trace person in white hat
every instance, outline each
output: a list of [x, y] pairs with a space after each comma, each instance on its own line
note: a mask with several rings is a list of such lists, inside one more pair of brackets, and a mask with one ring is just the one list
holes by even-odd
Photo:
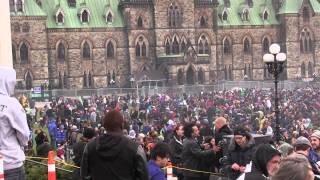
[[312, 144], [312, 149], [320, 158], [320, 132], [319, 130], [315, 130], [317, 131], [314, 131], [312, 135], [310, 136], [311, 146]]

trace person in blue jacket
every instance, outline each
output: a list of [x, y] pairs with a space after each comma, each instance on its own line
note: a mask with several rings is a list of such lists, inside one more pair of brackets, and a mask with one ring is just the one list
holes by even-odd
[[149, 180], [166, 180], [166, 176], [164, 172], [161, 168], [165, 167], [167, 165], [169, 157], [170, 157], [170, 149], [168, 145], [168, 144], [161, 142], [159, 143], [157, 143], [151, 152], [151, 156], [149, 161], [148, 164], [149, 176]]

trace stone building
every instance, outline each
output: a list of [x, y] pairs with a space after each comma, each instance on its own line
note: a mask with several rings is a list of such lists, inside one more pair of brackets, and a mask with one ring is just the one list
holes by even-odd
[[97, 88], [115, 86], [129, 86], [132, 79], [136, 81], [143, 79], [163, 79], [170, 85], [197, 84], [210, 84], [222, 80], [266, 80], [271, 78], [265, 67], [262, 58], [271, 43], [279, 43], [287, 56], [286, 69], [282, 75], [282, 79], [294, 79], [298, 77], [309, 77], [320, 72], [320, 48], [319, 44], [320, 34], [315, 33], [320, 26], [320, 0], [315, 0], [9, 0], [11, 11], [12, 37], [14, 67], [21, 82], [21, 87], [29, 89], [47, 82], [55, 88]]

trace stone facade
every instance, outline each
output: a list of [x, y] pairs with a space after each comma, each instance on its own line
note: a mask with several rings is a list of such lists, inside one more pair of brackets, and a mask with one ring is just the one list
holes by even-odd
[[[36, 17], [12, 16], [11, 20], [12, 26], [12, 41], [16, 56], [14, 67], [17, 71], [17, 77], [23, 81], [32, 81], [31, 86], [39, 86], [47, 81], [57, 88], [98, 88], [112, 86], [109, 79], [114, 79], [114, 86], [130, 86], [130, 77], [135, 77], [137, 82], [142, 78], [139, 73], [156, 71], [163, 74], [159, 79], [167, 78], [169, 85], [184, 84], [211, 84], [220, 80], [242, 80], [246, 78], [252, 80], [262, 80], [267, 79], [267, 73], [262, 59], [264, 52], [264, 40], [267, 39], [269, 43], [279, 43], [287, 54], [287, 68], [282, 77], [289, 79], [294, 79], [298, 76], [310, 77], [313, 73], [320, 74], [320, 48], [319, 43], [320, 35], [316, 33], [320, 26], [320, 16], [312, 12], [312, 8], [308, 0], [305, 0], [299, 14], [282, 14], [278, 16], [279, 25], [247, 26], [217, 26], [217, 7], [212, 1], [198, 0], [193, 1], [179, 0], [157, 0], [151, 1], [145, 0], [138, 3], [131, 1], [123, 2], [120, 6], [125, 23], [125, 27], [101, 28], [64, 28], [59, 29], [47, 28], [46, 17]], [[309, 31], [312, 42], [312, 51], [305, 53], [301, 52], [301, 34], [303, 30]], [[20, 59], [20, 48], [23, 42], [28, 46], [29, 61], [24, 63]], [[82, 58], [84, 44], [88, 44], [90, 48], [90, 57], [85, 59]], [[179, 13], [181, 19], [170, 19], [169, 12], [171, 7]], [[114, 45], [114, 57], [107, 57], [108, 46], [110, 42]], [[59, 43], [63, 44], [65, 59], [58, 59]], [[224, 52], [226, 38], [230, 43], [230, 53]], [[310, 13], [307, 21], [303, 15], [303, 8], [308, 8]], [[249, 42], [248, 50], [244, 50], [245, 41]], [[29, 25], [29, 30], [25, 32], [23, 28], [25, 24]], [[137, 53], [137, 45], [141, 48]], [[202, 50], [200, 42], [204, 45]], [[30, 86], [30, 82], [25, 82]]]

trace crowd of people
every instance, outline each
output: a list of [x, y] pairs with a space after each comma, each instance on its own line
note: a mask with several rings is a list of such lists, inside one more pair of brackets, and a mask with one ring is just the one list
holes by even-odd
[[[28, 153], [37, 156], [46, 157], [50, 149], [56, 149], [59, 160], [71, 162], [82, 168], [74, 171], [74, 179], [99, 179], [106, 177], [117, 179], [139, 179], [162, 180], [166, 178], [166, 174], [163, 169], [170, 160], [173, 164], [174, 176], [184, 180], [208, 180], [211, 174], [227, 177], [232, 180], [239, 179], [283, 179], [299, 180], [300, 175], [288, 170], [298, 164], [303, 175], [301, 180], [317, 178], [320, 173], [320, 131], [316, 129], [320, 126], [320, 88], [310, 87], [301, 89], [289, 90], [282, 89], [279, 94], [280, 103], [281, 142], [275, 140], [275, 131], [274, 95], [272, 89], [239, 89], [191, 94], [168, 93], [142, 97], [136, 97], [132, 95], [120, 96], [93, 96], [87, 99], [59, 97], [41, 106], [31, 100], [27, 103], [23, 97], [20, 102], [24, 107], [27, 113], [27, 121], [33, 136], [34, 141], [29, 141]], [[259, 134], [264, 138], [264, 143], [257, 142], [252, 134]], [[37, 146], [34, 153], [32, 146]]]

